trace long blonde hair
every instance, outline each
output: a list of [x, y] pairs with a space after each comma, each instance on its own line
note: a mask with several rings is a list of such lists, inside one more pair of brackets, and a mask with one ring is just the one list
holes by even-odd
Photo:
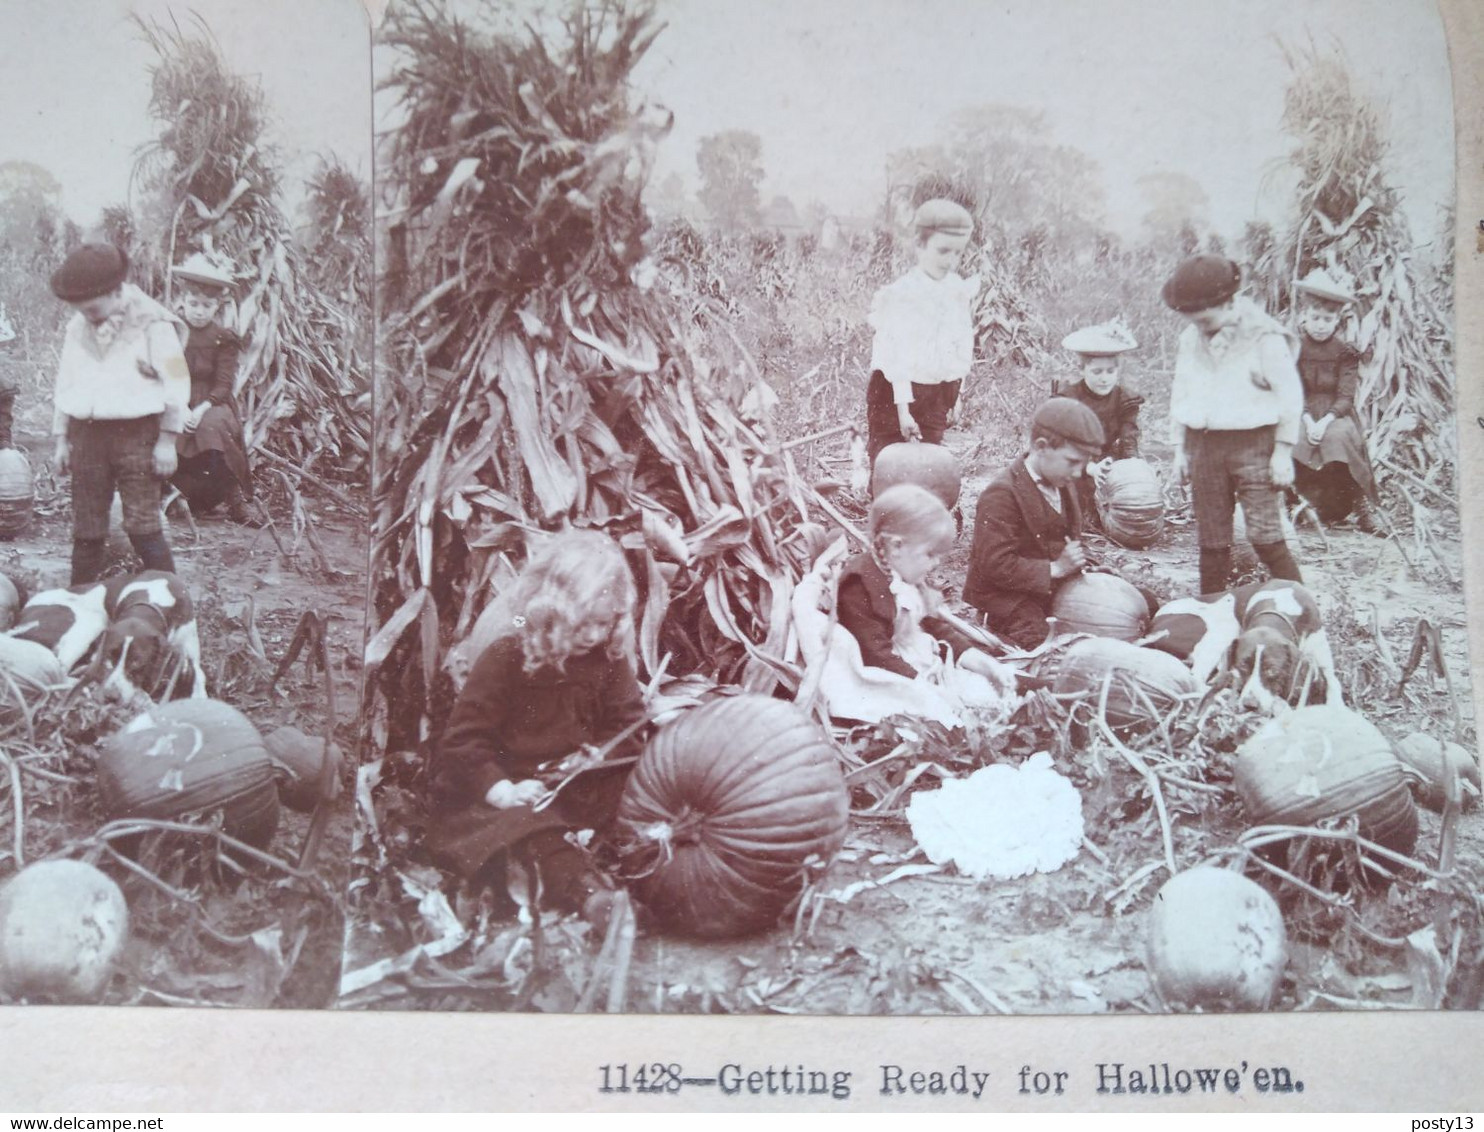
[[574, 652], [576, 635], [582, 626], [598, 620], [613, 621], [605, 648], [609, 658], [635, 660], [634, 610], [636, 598], [634, 581], [623, 552], [616, 542], [598, 531], [575, 529], [558, 533], [533, 553], [508, 594], [509, 623], [500, 627], [499, 636], [519, 636], [527, 673], [547, 665], [562, 671]]

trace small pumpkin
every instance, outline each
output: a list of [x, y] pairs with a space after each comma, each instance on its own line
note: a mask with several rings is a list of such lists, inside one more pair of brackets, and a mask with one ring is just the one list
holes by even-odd
[[1162, 488], [1154, 468], [1144, 460], [1131, 458], [1114, 462], [1099, 480], [1095, 495], [1097, 509], [1105, 533], [1115, 542], [1126, 547], [1145, 548], [1156, 542], [1163, 529], [1165, 508]]
[[111, 819], [137, 817], [170, 820], [197, 814], [220, 812], [225, 833], [264, 848], [277, 830], [279, 803], [272, 760], [255, 726], [235, 708], [211, 699], [187, 699], [152, 707], [102, 742], [98, 770], [98, 787], [105, 812]]
[[0, 536], [9, 537], [19, 533], [28, 525], [32, 516], [34, 501], [34, 476], [28, 460], [20, 450], [13, 448], [0, 449]]
[[28, 865], [0, 888], [0, 985], [8, 996], [79, 1002], [97, 1001], [105, 989], [128, 935], [128, 907], [118, 886], [97, 868], [82, 861], [58, 859]]
[[663, 929], [704, 938], [730, 938], [767, 930], [798, 894], [811, 869], [827, 864], [844, 842], [849, 799], [833, 745], [823, 730], [794, 704], [751, 693], [719, 699], [688, 710], [658, 731], [641, 755], [620, 799], [616, 831], [622, 865], [634, 894]]
[[1430, 809], [1441, 812], [1445, 801], [1445, 750], [1459, 781], [1461, 806], [1469, 810], [1477, 804], [1481, 791], [1480, 767], [1474, 754], [1459, 744], [1451, 742], [1443, 743], [1426, 733], [1416, 732], [1406, 736], [1395, 744], [1394, 752], [1416, 775], [1410, 779], [1413, 791], [1418, 800]]
[[1285, 925], [1276, 901], [1264, 888], [1237, 872], [1210, 866], [1198, 866], [1173, 876], [1158, 892], [1148, 915], [1147, 962], [1152, 987], [1166, 1009], [1186, 1011], [1259, 1011], [1269, 1008], [1281, 983], [1287, 952]]
[[56, 654], [44, 645], [31, 640], [0, 634], [0, 705], [15, 699], [8, 685], [13, 682], [28, 700], [46, 690], [65, 686], [69, 678]]
[[1115, 574], [1086, 572], [1064, 582], [1056, 591], [1052, 603], [1053, 631], [1060, 633], [1083, 633], [1130, 642], [1142, 637], [1151, 615], [1148, 602], [1137, 588]]
[[912, 483], [934, 492], [950, 510], [957, 504], [961, 489], [961, 472], [958, 459], [950, 450], [942, 445], [924, 442], [903, 442], [887, 445], [878, 455], [872, 470], [871, 489], [873, 498], [888, 488], [903, 483]]
[[[289, 809], [304, 813], [313, 812], [320, 799], [320, 780], [327, 754], [324, 737], [309, 737], [293, 726], [282, 726], [264, 736], [264, 744], [271, 758], [282, 768], [276, 783], [280, 799]], [[327, 755], [334, 767], [332, 799], [340, 794], [342, 785], [339, 770], [343, 762], [343, 755], [338, 745], [330, 743]]]
[[1418, 817], [1408, 789], [1403, 766], [1385, 736], [1365, 718], [1343, 705], [1322, 704], [1300, 708], [1265, 723], [1238, 748], [1233, 784], [1252, 823], [1310, 826], [1329, 819], [1356, 815], [1360, 834], [1400, 853], [1410, 853], [1417, 839]]
[[1077, 714], [1082, 717], [1097, 710], [1105, 683], [1107, 690], [1106, 716], [1111, 727], [1121, 730], [1157, 725], [1181, 703], [1199, 695], [1201, 688], [1192, 673], [1179, 659], [1158, 650], [1136, 646], [1127, 642], [1104, 638], [1090, 638], [1073, 642], [1061, 656], [1053, 686], [1054, 694], [1085, 694]]

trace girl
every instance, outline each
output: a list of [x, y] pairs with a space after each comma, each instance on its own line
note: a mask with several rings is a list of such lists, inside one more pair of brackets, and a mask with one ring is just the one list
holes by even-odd
[[1374, 503], [1377, 491], [1355, 405], [1360, 354], [1336, 335], [1344, 308], [1355, 299], [1322, 269], [1315, 269], [1296, 285], [1302, 296], [1300, 323], [1301, 337], [1298, 365], [1304, 393], [1302, 425], [1294, 451], [1296, 491], [1313, 504], [1322, 521], [1336, 523], [1354, 511], [1358, 529], [1366, 533], [1379, 533]]
[[972, 232], [973, 220], [967, 209], [953, 201], [936, 199], [923, 203], [914, 214], [917, 267], [875, 294], [869, 320], [875, 331], [867, 392], [868, 454], [871, 463], [885, 446], [907, 440], [940, 443], [973, 359], [974, 331], [971, 304], [981, 285], [977, 276], [965, 280], [956, 271]]
[[426, 844], [435, 863], [469, 880], [501, 890], [507, 854], [513, 854], [540, 877], [544, 905], [562, 911], [594, 911], [593, 897], [604, 893], [603, 882], [567, 834], [576, 830], [601, 830], [611, 822], [628, 767], [597, 768], [570, 782], [547, 808], [535, 808], [550, 784], [538, 777], [544, 764], [609, 740], [642, 717], [644, 709], [634, 661], [634, 584], [622, 551], [611, 539], [595, 531], [573, 530], [558, 534], [534, 554], [502, 603], [511, 611], [501, 635], [480, 655], [461, 691], [432, 761], [432, 820]]
[[230, 292], [232, 277], [198, 252], [170, 270], [181, 286], [177, 309], [187, 324], [182, 343], [192, 381], [189, 408], [178, 443], [179, 467], [172, 481], [197, 515], [226, 502], [231, 521], [248, 526], [262, 525], [247, 506], [253, 489], [242, 437], [242, 426], [235, 407], [235, 386], [240, 346], [239, 337], [216, 321], [223, 300]]
[[863, 663], [933, 684], [963, 705], [999, 707], [1015, 694], [1014, 672], [977, 648], [973, 639], [938, 616], [942, 595], [927, 584], [927, 577], [954, 542], [956, 523], [939, 497], [916, 484], [900, 484], [884, 490], [873, 503], [869, 515], [870, 551], [851, 558], [842, 569], [836, 608], [839, 623], [858, 640]]

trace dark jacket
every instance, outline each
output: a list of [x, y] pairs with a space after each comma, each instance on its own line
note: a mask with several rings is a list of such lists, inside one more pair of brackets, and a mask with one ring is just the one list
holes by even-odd
[[1117, 384], [1108, 394], [1100, 396], [1094, 393], [1080, 380], [1054, 383], [1053, 394], [1075, 399], [1094, 411], [1101, 423], [1106, 441], [1099, 458], [1127, 459], [1137, 457], [1140, 437], [1138, 419], [1139, 412], [1144, 402], [1143, 398]]
[[1321, 343], [1303, 334], [1297, 363], [1303, 386], [1305, 411], [1316, 421], [1330, 413], [1337, 419], [1353, 415], [1355, 398], [1359, 382], [1358, 368], [1361, 355], [1352, 347], [1335, 336]]
[[[865, 665], [889, 670], [910, 677], [918, 675], [913, 667], [893, 652], [893, 638], [897, 609], [896, 600], [890, 589], [890, 578], [869, 555], [862, 553], [847, 561], [843, 567], [836, 606], [838, 622], [857, 639]], [[975, 641], [942, 619], [928, 615], [921, 622], [922, 628], [932, 636], [948, 644], [956, 657], [975, 645]]]
[[194, 407], [207, 398], [215, 405], [235, 406], [235, 382], [241, 343], [237, 335], [224, 327], [213, 324], [199, 329], [191, 327], [184, 353], [191, 379], [190, 407]]
[[1082, 511], [1074, 489], [1061, 488], [1062, 512], [1054, 511], [1032, 479], [1022, 455], [992, 480], [978, 500], [968, 574], [963, 595], [967, 602], [984, 612], [991, 628], [1020, 636], [1011, 626], [1029, 616], [1044, 621], [1055, 586], [1050, 572], [1051, 562], [1060, 556], [1068, 542], [1082, 535]]

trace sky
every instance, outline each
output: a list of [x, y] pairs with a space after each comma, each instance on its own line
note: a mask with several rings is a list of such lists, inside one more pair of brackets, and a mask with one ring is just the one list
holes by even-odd
[[752, 130], [764, 140], [765, 195], [786, 194], [801, 208], [812, 197], [846, 214], [867, 214], [882, 197], [884, 156], [896, 149], [931, 144], [952, 112], [975, 104], [1006, 103], [1045, 112], [1053, 141], [1083, 150], [1101, 166], [1110, 222], [1126, 234], [1137, 227], [1144, 205], [1135, 182], [1146, 172], [1171, 171], [1193, 176], [1206, 191], [1214, 229], [1234, 237], [1252, 216], [1280, 214], [1285, 202], [1279, 181], [1263, 191], [1264, 174], [1292, 148], [1279, 123], [1288, 70], [1276, 40], [1341, 45], [1358, 86], [1382, 107], [1393, 145], [1390, 174], [1404, 195], [1418, 240], [1435, 233], [1441, 205], [1454, 195], [1451, 91], [1443, 24], [1432, 0], [915, 0], [658, 0], [666, 27], [635, 77], [635, 86], [676, 112], [676, 127], [662, 147], [656, 177], [679, 171], [691, 193], [699, 186], [694, 157], [700, 138], [727, 129]]
[[369, 24], [359, 0], [177, 0], [0, 0], [0, 163], [28, 160], [48, 170], [62, 185], [64, 211], [85, 228], [95, 223], [103, 207], [127, 200], [135, 152], [159, 133], [160, 125], [149, 117], [149, 67], [156, 57], [128, 17], [130, 12], [165, 23], [172, 11], [184, 27], [194, 12], [207, 21], [229, 68], [240, 75], [257, 78], [269, 101], [269, 141], [283, 152], [289, 181], [297, 182], [314, 172], [317, 155], [331, 153], [364, 178], [370, 177]]

